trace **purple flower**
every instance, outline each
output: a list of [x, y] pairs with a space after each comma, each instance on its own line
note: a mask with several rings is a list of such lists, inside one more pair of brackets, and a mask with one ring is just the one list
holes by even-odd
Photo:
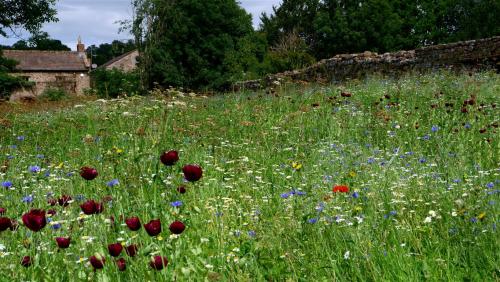
[[250, 230], [249, 232], [248, 230], [248, 235], [253, 238], [257, 237], [256, 236], [256, 232], [252, 230]]
[[352, 195], [353, 198], [357, 199], [359, 197], [359, 193], [358, 192], [354, 192]]
[[439, 129], [440, 128], [436, 125], [433, 125], [431, 129], [432, 132], [437, 132]]
[[288, 193], [284, 193], [279, 196], [284, 199], [285, 199], [289, 197], [291, 195]]
[[44, 159], [46, 157], [42, 154], [38, 154], [36, 157], [40, 159]]
[[5, 188], [9, 188], [13, 186], [13, 183], [10, 181], [4, 181], [3, 183], [2, 181], [2, 186]]
[[25, 136], [24, 136], [20, 135], [22, 136], [17, 136], [17, 140], [20, 141], [24, 141], [25, 140]]
[[367, 162], [369, 164], [371, 164], [375, 162], [375, 159], [373, 158], [369, 158]]
[[182, 201], [174, 201], [173, 203], [172, 201], [170, 205], [173, 207], [178, 207], [182, 206], [183, 202], [182, 204]]
[[25, 203], [32, 203], [34, 198], [33, 197], [32, 195], [28, 195], [28, 196], [23, 197], [22, 202]]
[[109, 187], [113, 187], [119, 184], [119, 180], [118, 179], [114, 179], [112, 180], [108, 182], [107, 181], [107, 186]]
[[470, 123], [466, 123], [464, 126], [465, 129], [470, 129], [471, 128], [471, 124]]
[[39, 166], [35, 165], [36, 166], [29, 166], [29, 171], [33, 173], [37, 173], [41, 171], [41, 168]]
[[318, 218], [310, 218], [312, 219], [308, 219], [308, 223], [313, 224], [315, 224], [318, 220]]
[[494, 187], [494, 183], [492, 182], [490, 182], [486, 184], [486, 187], [490, 189]]
[[430, 135], [426, 135], [421, 138], [424, 140], [430, 140]]
[[425, 163], [426, 161], [426, 159], [424, 158], [420, 158], [419, 161], [421, 163]]

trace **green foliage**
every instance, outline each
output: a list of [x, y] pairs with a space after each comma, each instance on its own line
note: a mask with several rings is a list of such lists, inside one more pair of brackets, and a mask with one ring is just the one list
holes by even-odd
[[142, 61], [143, 67], [147, 75], [146, 80], [149, 86], [158, 83], [163, 86], [180, 86], [197, 89], [204, 88], [222, 88], [229, 85], [231, 80], [241, 74], [242, 67], [234, 66], [238, 61], [235, 51], [241, 39], [252, 33], [251, 16], [247, 13], [233, 0], [208, 0], [204, 1], [192, 0], [152, 1], [143, 1], [137, 8], [137, 19], [135, 23], [136, 33], [145, 35], [143, 48], [144, 57]]
[[106, 70], [102, 68], [99, 68], [91, 72], [92, 86], [96, 93], [99, 97], [108, 98], [115, 98], [119, 96], [128, 96], [141, 94], [140, 79], [138, 72], [135, 71], [131, 72], [124, 72], [116, 69], [110, 70]]
[[110, 43], [105, 43], [98, 46], [92, 45], [87, 47], [86, 51], [88, 56], [92, 58], [92, 63], [100, 66], [104, 64], [114, 58], [131, 51], [137, 49], [135, 44], [133, 40], [129, 40], [124, 42], [117, 40], [115, 40]]
[[47, 32], [41, 32], [35, 34], [30, 38], [27, 41], [23, 40], [18, 41], [12, 45], [11, 49], [18, 50], [40, 50], [61, 51], [70, 51], [71, 49], [67, 46], [63, 44], [60, 40], [52, 39]]
[[8, 99], [13, 91], [18, 88], [25, 87], [27, 88], [32, 86], [32, 83], [29, 82], [15, 76], [9, 75], [9, 72], [13, 71], [17, 63], [16, 61], [3, 57], [0, 49], [0, 99]]
[[39, 30], [41, 26], [44, 22], [56, 21], [56, 11], [53, 7], [56, 1], [57, 0], [0, 0], [0, 36], [6, 36], [6, 29], [17, 27], [23, 28], [31, 32], [35, 32]]
[[60, 101], [68, 98], [67, 92], [62, 89], [58, 88], [48, 88], [43, 91], [43, 93], [38, 97], [42, 100], [53, 101]]

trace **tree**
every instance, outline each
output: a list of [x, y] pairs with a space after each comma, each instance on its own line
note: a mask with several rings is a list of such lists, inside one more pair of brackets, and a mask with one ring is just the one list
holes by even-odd
[[145, 71], [147, 84], [151, 86], [155, 83], [165, 86], [181, 86], [198, 89], [206, 87], [211, 88], [220, 88], [228, 85], [231, 79], [238, 76], [240, 69], [234, 67], [234, 53], [240, 40], [253, 32], [251, 16], [240, 7], [235, 0], [207, 0], [203, 1], [195, 0], [144, 0], [136, 2], [136, 18], [134, 22], [134, 29], [137, 38], [142, 38], [144, 45], [140, 46], [142, 54], [141, 63]]
[[18, 27], [23, 28], [33, 33], [39, 30], [43, 23], [57, 20], [55, 16], [57, 11], [53, 7], [56, 1], [57, 0], [0, 0], [0, 36], [7, 36], [6, 29], [10, 29]]
[[52, 39], [47, 32], [41, 32], [35, 34], [29, 39], [27, 41], [23, 40], [20, 40], [13, 44], [11, 49], [18, 50], [41, 50], [62, 51], [70, 51], [71, 49], [67, 46], [63, 44], [60, 40]]

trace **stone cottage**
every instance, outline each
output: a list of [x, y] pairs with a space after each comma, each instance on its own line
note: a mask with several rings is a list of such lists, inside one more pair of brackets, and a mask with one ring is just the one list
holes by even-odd
[[29, 89], [20, 89], [11, 94], [11, 100], [21, 99], [25, 97], [33, 98], [43, 93], [45, 89], [54, 88], [58, 88], [67, 92], [68, 94], [79, 95], [83, 94], [84, 89], [90, 88], [90, 81], [89, 72], [91, 69], [91, 63], [86, 54], [84, 45], [79, 37], [77, 47], [77, 51], [50, 51], [28, 50], [3, 50], [4, 57], [15, 60], [19, 63], [16, 67], [15, 71], [12, 75], [19, 76], [28, 81], [34, 82], [34, 86]]
[[125, 72], [129, 72], [135, 70], [137, 66], [137, 60], [139, 56], [139, 54], [138, 50], [133, 50], [115, 58], [109, 61], [102, 65], [101, 66], [101, 67], [106, 69], [107, 70], [117, 69], [122, 71]]

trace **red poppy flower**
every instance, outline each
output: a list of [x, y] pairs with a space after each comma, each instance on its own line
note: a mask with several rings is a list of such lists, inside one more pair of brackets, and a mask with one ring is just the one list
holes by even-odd
[[51, 209], [47, 211], [47, 214], [51, 216], [53, 216], [58, 213], [55, 211], [57, 210]]
[[56, 237], [58, 238], [55, 238], [57, 244], [59, 248], [64, 249], [68, 248], [70, 244], [71, 240], [68, 236], [68, 238], [60, 237]]
[[182, 222], [178, 221], [174, 221], [174, 222], [170, 224], [169, 229], [173, 234], [180, 234], [185, 230], [185, 226]]
[[117, 260], [116, 263], [119, 270], [122, 271], [126, 270], [126, 262], [124, 258], [121, 258]]
[[22, 220], [25, 226], [31, 230], [35, 232], [36, 232], [40, 230], [44, 227], [45, 227], [46, 223], [45, 211], [40, 209], [32, 209], [27, 213], [22, 216]]
[[90, 167], [85, 166], [80, 169], [80, 173], [81, 177], [87, 180], [91, 180], [95, 179], [98, 175], [97, 169]]
[[129, 229], [133, 231], [136, 231], [140, 229], [141, 228], [141, 224], [139, 218], [137, 217], [133, 217], [125, 219], [125, 222]]
[[186, 193], [186, 189], [185, 186], [179, 186], [177, 189], [177, 191], [181, 194], [182, 194]]
[[133, 257], [137, 254], [138, 249], [137, 245], [134, 244], [127, 246], [125, 250], [128, 256]]
[[84, 203], [80, 205], [81, 208], [84, 213], [88, 215], [101, 213], [104, 209], [104, 207], [102, 203], [98, 203], [93, 200], [89, 200]]
[[11, 219], [6, 217], [1, 217], [0, 220], [0, 231], [4, 231], [11, 227]]
[[333, 192], [336, 193], [338, 192], [343, 193], [348, 193], [349, 191], [349, 187], [345, 185], [337, 185], [333, 187]]
[[6, 211], [6, 209], [4, 208], [0, 208], [0, 215], [3, 215]]
[[341, 97], [352, 97], [352, 94], [348, 92], [341, 92]]
[[28, 267], [32, 265], [32, 260], [30, 256], [24, 256], [21, 262], [21, 265], [25, 267]]
[[186, 180], [192, 182], [198, 181], [202, 176], [202, 169], [200, 166], [196, 165], [185, 165], [182, 169]]
[[161, 270], [168, 265], [168, 261], [166, 257], [159, 256], [154, 256], [150, 262], [150, 266], [155, 269], [157, 270]]
[[65, 207], [69, 205], [69, 201], [73, 200], [72, 199], [72, 197], [67, 195], [64, 195], [58, 199], [58, 201], [59, 205]]
[[161, 223], [159, 219], [155, 220], [152, 220], [148, 223], [143, 225], [149, 235], [151, 236], [155, 236], [161, 233]]
[[119, 256], [123, 249], [123, 246], [119, 243], [115, 243], [113, 244], [109, 244], [108, 246], [108, 250], [111, 256], [115, 257]]
[[178, 153], [177, 151], [171, 150], [172, 151], [164, 152], [160, 157], [160, 159], [163, 164], [167, 166], [172, 166], [179, 160]]
[[54, 206], [59, 202], [55, 199], [51, 198], [47, 200], [47, 202], [50, 206]]
[[98, 256], [91, 256], [89, 259], [90, 262], [94, 269], [102, 269], [104, 267], [105, 259], [100, 255], [96, 255]]

